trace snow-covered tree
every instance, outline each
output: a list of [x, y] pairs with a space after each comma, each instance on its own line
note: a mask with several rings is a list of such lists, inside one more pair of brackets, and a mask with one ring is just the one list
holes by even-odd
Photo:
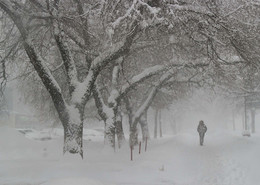
[[[234, 76], [235, 66], [242, 63], [256, 65], [259, 60], [259, 48], [258, 39], [259, 32], [257, 19], [253, 16], [258, 12], [258, 1], [245, 2], [241, 1], [236, 2], [220, 0], [201, 1], [191, 0], [174, 1], [168, 0], [163, 1], [153, 0], [110, 1], [56, 0], [26, 0], [22, 1], [16, 0], [0, 0], [1, 15], [5, 18], [10, 26], [6, 28], [6, 33], [12, 33], [12, 39], [5, 33], [6, 39], [12, 43], [18, 42], [19, 51], [15, 61], [24, 61], [29, 60], [29, 65], [23, 64], [27, 72], [31, 70], [38, 75], [33, 77], [43, 84], [49, 95], [51, 101], [64, 128], [64, 152], [79, 153], [83, 156], [82, 143], [83, 120], [86, 113], [85, 108], [93, 94], [100, 117], [105, 121], [107, 140], [115, 147], [115, 133], [117, 122], [120, 123], [120, 109], [121, 102], [132, 89], [146, 79], [158, 75], [150, 81], [150, 91], [131, 112], [131, 128], [130, 141], [131, 145], [136, 142], [136, 126], [152, 103], [159, 89], [170, 81], [202, 81], [206, 83], [221, 84], [226, 77]], [[141, 70], [130, 73], [126, 80], [122, 80], [120, 73], [121, 60], [134, 53], [139, 62], [143, 59], [140, 52], [142, 49], [151, 51], [142, 54], [149, 59], [147, 54], [151, 53], [152, 63], [144, 62], [137, 65]], [[102, 80], [110, 81], [111, 86], [106, 94], [102, 93]], [[150, 47], [160, 43], [159, 47], [164, 51], [157, 55]], [[128, 66], [136, 64], [134, 57], [129, 57]], [[107, 70], [108, 78], [104, 80], [103, 73]], [[236, 60], [230, 60], [234, 56], [238, 56]], [[137, 68], [130, 67], [131, 71]], [[154, 41], [160, 38], [160, 42]]]
[[[64, 152], [80, 153], [83, 157], [82, 142], [83, 119], [85, 106], [90, 99], [97, 78], [101, 71], [108, 65], [116, 64], [117, 59], [127, 54], [130, 50], [132, 44], [138, 33], [143, 29], [163, 22], [158, 7], [151, 6], [144, 1], [135, 0], [127, 2], [113, 1], [89, 1], [87, 2], [78, 0], [70, 1], [49, 0], [45, 1], [30, 0], [22, 1], [14, 1], [0, 0], [0, 6], [4, 13], [9, 18], [9, 22], [13, 23], [16, 34], [24, 50], [23, 55], [28, 57], [29, 61], [39, 78], [50, 95], [53, 104], [64, 128]], [[55, 72], [61, 68], [63, 71], [63, 77], [68, 85], [63, 89], [59, 80]], [[58, 54], [58, 59], [50, 53], [56, 50]], [[61, 61], [60, 65], [57, 61]]]
[[[64, 152], [79, 153], [83, 156], [82, 143], [83, 119], [84, 107], [89, 100], [97, 77], [107, 64], [115, 62], [119, 58], [128, 52], [136, 35], [140, 30], [140, 24], [137, 17], [130, 18], [126, 17], [128, 21], [127, 27], [120, 24], [120, 21], [113, 25], [114, 20], [110, 20], [110, 24], [116, 28], [120, 26], [125, 29], [117, 38], [121, 40], [113, 40], [111, 30], [109, 30], [109, 36], [106, 41], [101, 43], [98, 54], [92, 54], [89, 47], [96, 42], [89, 44], [86, 37], [93, 31], [85, 26], [91, 26], [85, 22], [83, 29], [80, 25], [84, 23], [80, 22], [94, 19], [86, 19], [92, 16], [99, 16], [98, 12], [102, 13], [103, 4], [97, 2], [100, 5], [92, 4], [96, 2], [92, 2], [82, 4], [80, 0], [73, 3], [70, 1], [47, 1], [43, 2], [37, 1], [23, 1], [25, 2], [15, 1], [10, 2], [3, 0], [0, 3], [1, 8], [15, 25], [19, 32], [24, 50], [29, 60], [51, 97], [60, 119], [64, 128]], [[47, 61], [40, 49], [38, 42], [39, 37], [46, 39], [59, 51], [61, 59], [68, 85], [68, 94], [62, 90], [49, 65], [51, 61]], [[73, 48], [80, 44], [81, 51], [87, 56], [85, 61], [82, 61], [86, 67], [85, 74], [80, 76], [73, 53]], [[85, 20], [81, 11], [88, 12]], [[88, 11], [84, 8], [93, 8]], [[129, 4], [125, 4], [126, 8]], [[93, 22], [93, 27], [96, 28]], [[71, 40], [75, 41], [72, 44]], [[48, 45], [46, 50], [49, 50]], [[71, 8], [76, 6], [78, 8]]]

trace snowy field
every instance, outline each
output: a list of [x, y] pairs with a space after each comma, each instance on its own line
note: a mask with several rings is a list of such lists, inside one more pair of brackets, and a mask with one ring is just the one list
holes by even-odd
[[[251, 137], [242, 137], [240, 132], [235, 133], [233, 132], [217, 131], [207, 133], [205, 140], [205, 146], [201, 147], [198, 144], [198, 137], [196, 132], [192, 133], [181, 134], [174, 136], [165, 136], [159, 139], [149, 141], [147, 153], [142, 147], [142, 152], [139, 156], [137, 147], [134, 152], [134, 160], [130, 161], [130, 152], [127, 145], [122, 149], [115, 152], [109, 148], [104, 147], [101, 132], [94, 130], [85, 130], [84, 141], [85, 158], [82, 161], [78, 156], [62, 155], [62, 145], [63, 139], [61, 130], [44, 131], [25, 135], [15, 129], [0, 127], [0, 184], [3, 185], [257, 185], [260, 181], [260, 135], [255, 134]], [[53, 139], [39, 140], [48, 136]]]

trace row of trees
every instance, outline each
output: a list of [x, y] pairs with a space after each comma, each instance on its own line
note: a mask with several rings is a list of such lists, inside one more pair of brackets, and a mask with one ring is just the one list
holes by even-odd
[[78, 153], [83, 157], [82, 143], [83, 121], [90, 113], [89, 108], [93, 100], [99, 116], [105, 123], [105, 141], [114, 148], [117, 136], [119, 147], [125, 141], [122, 126], [122, 113], [127, 114], [130, 128], [130, 146], [138, 144], [137, 135], [137, 124], [141, 125], [143, 138], [148, 137], [147, 111], [152, 105], [158, 109], [163, 109], [175, 99], [182, 98], [192, 85], [200, 87], [205, 85], [227, 87], [231, 87], [237, 91], [241, 90], [241, 85], [237, 76], [244, 70], [251, 68], [258, 69], [259, 53], [258, 55], [259, 24], [257, 20], [259, 5], [257, 1], [244, 2], [243, 0], [234, 2], [217, 0], [202, 1], [140, 0], [123, 1], [113, 0], [109, 1], [87, 0], [47, 0], [43, 1], [37, 0], [0, 0], [2, 40], [0, 44], [4, 52], [1, 53], [4, 65], [9, 63], [19, 68], [19, 78], [22, 85], [21, 90], [27, 94], [27, 99], [45, 113], [55, 109], [53, 116], [59, 119], [64, 129], [64, 152]]

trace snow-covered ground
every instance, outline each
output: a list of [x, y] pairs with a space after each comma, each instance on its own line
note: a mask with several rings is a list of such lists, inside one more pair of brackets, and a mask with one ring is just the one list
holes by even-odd
[[57, 136], [50, 140], [35, 140], [40, 134], [25, 135], [14, 129], [2, 127], [0, 130], [0, 185], [107, 185], [257, 185], [260, 181], [260, 135], [255, 134], [251, 137], [242, 137], [241, 132], [237, 133], [222, 131], [209, 132], [206, 136], [205, 141], [205, 146], [200, 147], [198, 144], [198, 137], [196, 132], [164, 137], [156, 140], [152, 139], [148, 144], [148, 151], [144, 152], [144, 148], [139, 156], [137, 147], [134, 152], [134, 160], [130, 161], [130, 152], [127, 143], [122, 149], [115, 152], [109, 148], [103, 146], [102, 137], [98, 131], [90, 130], [85, 130], [85, 137], [84, 148], [85, 156], [82, 161], [79, 156], [62, 155], [62, 145], [63, 139], [60, 134], [42, 131], [41, 134], [46, 133]]
[[[64, 132], [62, 128], [47, 128], [45, 129], [40, 130], [30, 129], [17, 129], [19, 132], [24, 134], [26, 138], [43, 141], [45, 140], [56, 139], [62, 137], [63, 137], [63, 132]], [[103, 140], [104, 136], [103, 134], [104, 130], [105, 129], [100, 128], [86, 129], [84, 127], [83, 132], [83, 139], [91, 141], [91, 140], [98, 141]]]

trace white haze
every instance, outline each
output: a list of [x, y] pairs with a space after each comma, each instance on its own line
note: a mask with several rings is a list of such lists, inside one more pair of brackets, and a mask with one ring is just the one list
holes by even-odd
[[[174, 133], [173, 127], [174, 121], [177, 125], [177, 132], [186, 133], [191, 133], [196, 134], [197, 126], [200, 120], [203, 120], [208, 127], [208, 133], [218, 131], [216, 130], [233, 129], [233, 122], [232, 111], [234, 106], [231, 100], [229, 100], [225, 97], [217, 95], [211, 92], [207, 92], [202, 90], [197, 90], [191, 97], [176, 101], [176, 104], [171, 105], [170, 109], [163, 111], [162, 116], [162, 121], [165, 127], [164, 131], [169, 134]], [[238, 113], [234, 116], [237, 118], [236, 123], [237, 127], [242, 127], [242, 116]], [[154, 112], [150, 110], [150, 123], [153, 123], [154, 115], [153, 117]], [[243, 108], [242, 106], [239, 112], [242, 112]], [[151, 126], [150, 129], [154, 129]]]

